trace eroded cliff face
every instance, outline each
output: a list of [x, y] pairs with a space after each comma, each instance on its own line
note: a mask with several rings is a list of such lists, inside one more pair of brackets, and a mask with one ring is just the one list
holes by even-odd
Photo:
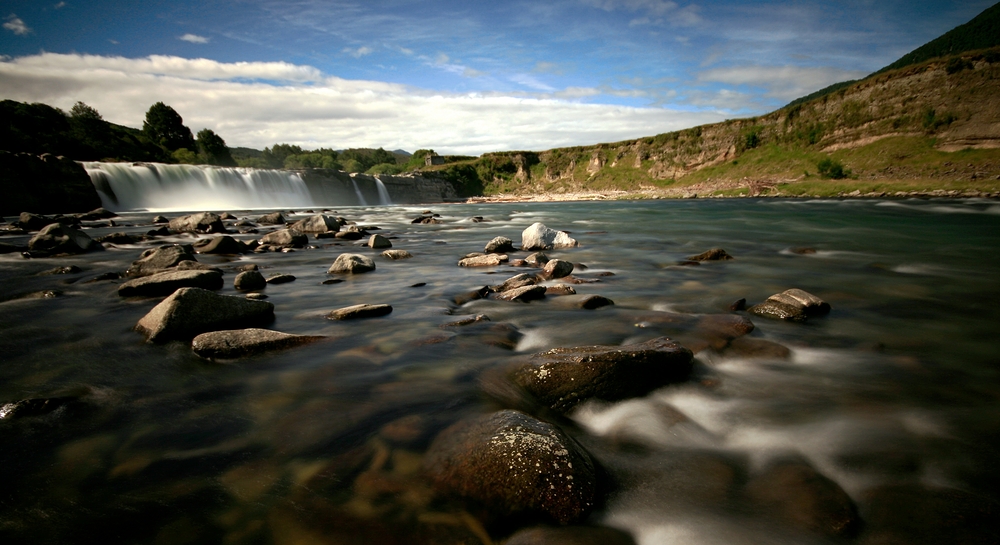
[[44, 214], [86, 212], [101, 206], [101, 200], [87, 173], [81, 165], [67, 158], [46, 154], [39, 156], [27, 153], [12, 153], [0, 150], [0, 215], [5, 216], [18, 214], [25, 211]]
[[433, 203], [460, 200], [453, 186], [446, 180], [435, 177], [409, 174], [401, 175], [385, 175], [349, 174], [343, 171], [327, 169], [312, 169], [296, 171], [305, 182], [315, 202], [324, 204], [345, 203], [356, 203], [362, 198], [365, 204], [384, 204], [385, 195], [381, 193], [377, 178], [393, 204]]

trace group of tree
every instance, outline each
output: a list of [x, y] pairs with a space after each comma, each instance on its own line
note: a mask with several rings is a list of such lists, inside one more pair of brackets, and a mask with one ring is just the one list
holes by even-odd
[[196, 140], [189, 128], [183, 124], [183, 119], [173, 108], [161, 102], [157, 102], [147, 111], [143, 125], [143, 133], [151, 140], [170, 152], [173, 159], [181, 163], [192, 163], [222, 166], [238, 166], [233, 158], [223, 139], [210, 129], [206, 128], [198, 132]]
[[258, 168], [310, 169], [316, 168], [340, 170], [352, 173], [387, 174], [397, 174], [408, 169], [407, 158], [382, 149], [354, 148], [338, 151], [327, 148], [306, 151], [297, 145], [280, 143], [256, 153], [252, 150], [242, 147], [235, 156], [237, 162], [240, 166]]

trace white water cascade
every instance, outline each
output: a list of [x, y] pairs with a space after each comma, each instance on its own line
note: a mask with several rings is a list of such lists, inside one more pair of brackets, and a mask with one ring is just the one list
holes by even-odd
[[374, 176], [374, 178], [379, 195], [380, 205], [387, 205], [392, 204], [390, 196], [387, 189], [384, 184], [378, 176]]
[[367, 205], [366, 199], [364, 197], [356, 181], [352, 175], [351, 182], [360, 205], [365, 206]]
[[297, 174], [288, 171], [149, 163], [115, 163], [85, 162], [83, 165], [97, 189], [105, 208], [118, 211], [139, 209], [156, 210], [212, 210], [298, 207], [313, 206], [313, 199], [303, 179]]

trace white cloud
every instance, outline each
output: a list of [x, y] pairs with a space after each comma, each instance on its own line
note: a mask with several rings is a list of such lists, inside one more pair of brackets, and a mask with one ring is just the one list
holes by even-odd
[[355, 58], [359, 58], [371, 54], [373, 51], [373, 49], [367, 46], [363, 46], [356, 49], [349, 48], [345, 48], [341, 51]]
[[189, 33], [177, 38], [181, 40], [196, 44], [205, 44], [209, 42], [209, 38]]
[[59, 1], [54, 7], [54, 9], [60, 9], [66, 6], [68, 4], [64, 1]]
[[584, 4], [610, 12], [617, 11], [624, 11], [632, 13], [642, 13], [646, 15], [630, 20], [630, 26], [659, 25], [666, 23], [675, 25], [688, 26], [696, 24], [701, 21], [697, 6], [693, 4], [681, 8], [676, 2], [665, 0], [581, 0]]
[[732, 85], [743, 85], [767, 89], [765, 96], [787, 101], [803, 96], [837, 82], [865, 77], [867, 73], [863, 71], [853, 71], [827, 67], [769, 66], [741, 66], [737, 67], [716, 68], [704, 71], [698, 74], [698, 82], [714, 82]]
[[17, 35], [28, 35], [32, 30], [25, 24], [23, 20], [16, 16], [16, 14], [12, 14], [6, 18], [6, 20], [2, 27], [13, 32]]
[[[643, 108], [581, 103], [552, 98], [447, 93], [376, 81], [348, 80], [320, 74], [315, 68], [281, 63], [220, 63], [203, 59], [153, 57], [133, 59], [49, 53], [0, 61], [0, 97], [29, 102], [44, 102], [67, 110], [78, 100], [97, 108], [106, 120], [139, 128], [150, 105], [160, 100], [177, 110], [191, 129], [211, 128], [233, 146], [250, 146], [260, 149], [281, 141], [308, 147], [378, 147], [410, 149], [432, 148], [444, 153], [478, 154], [490, 151], [517, 149], [546, 149], [636, 138], [721, 120], [727, 116], [725, 112], [687, 112], [658, 108]], [[566, 89], [568, 95], [589, 93], [593, 91]]]

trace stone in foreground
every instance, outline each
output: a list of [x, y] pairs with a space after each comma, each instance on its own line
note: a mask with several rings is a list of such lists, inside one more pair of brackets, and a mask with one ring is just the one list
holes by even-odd
[[181, 340], [189, 339], [201, 333], [226, 329], [265, 325], [274, 319], [274, 305], [268, 302], [248, 300], [242, 297], [218, 295], [210, 291], [198, 288], [180, 288], [156, 306], [136, 324], [135, 329], [145, 335], [150, 342], [163, 342], [176, 339]]
[[764, 317], [797, 322], [804, 322], [810, 317], [825, 315], [829, 313], [831, 309], [830, 305], [818, 297], [800, 289], [789, 289], [784, 292], [770, 296], [767, 300], [760, 304], [746, 309], [749, 313]]
[[266, 329], [252, 328], [247, 329], [227, 330], [204, 333], [195, 337], [192, 342], [192, 349], [199, 356], [210, 359], [231, 359], [253, 355], [268, 351], [284, 349], [310, 343], [325, 338], [321, 336], [310, 336], [294, 335]]
[[468, 499], [485, 506], [492, 515], [550, 519], [562, 524], [568, 524], [585, 518], [593, 508], [596, 488], [595, 468], [590, 456], [574, 441], [554, 426], [514, 410], [505, 410], [461, 421], [443, 431], [433, 442], [425, 459], [425, 469], [439, 491]]
[[643, 343], [623, 346], [590, 346], [570, 348], [559, 348], [532, 355], [529, 362], [514, 369], [511, 375], [512, 380], [531, 394], [543, 404], [559, 412], [566, 412], [582, 401], [592, 398], [614, 401], [643, 395], [661, 386], [686, 380], [692, 369], [692, 352], [667, 338], [661, 337]]
[[498, 236], [487, 243], [483, 251], [488, 254], [493, 253], [497, 253], [502, 254], [512, 252], [514, 251], [513, 242], [510, 238], [502, 236]]
[[391, 305], [383, 304], [359, 304], [332, 311], [327, 316], [328, 319], [335, 320], [345, 320], [385, 316], [393, 311]]
[[554, 279], [563, 278], [570, 275], [574, 269], [574, 265], [570, 262], [558, 259], [554, 259], [549, 261], [544, 265], [542, 275], [548, 279]]
[[359, 254], [350, 254], [346, 253], [338, 256], [327, 272], [329, 274], [338, 273], [359, 274], [376, 270], [375, 262], [369, 257]]
[[545, 250], [575, 247], [579, 245], [577, 241], [569, 236], [566, 232], [550, 229], [540, 222], [536, 222], [527, 228], [522, 233], [522, 250]]
[[193, 287], [208, 290], [217, 290], [223, 288], [223, 277], [221, 272], [206, 270], [169, 270], [151, 275], [132, 279], [120, 285], [118, 289], [118, 294], [123, 297], [140, 296], [163, 296], [171, 294], [180, 288]]

